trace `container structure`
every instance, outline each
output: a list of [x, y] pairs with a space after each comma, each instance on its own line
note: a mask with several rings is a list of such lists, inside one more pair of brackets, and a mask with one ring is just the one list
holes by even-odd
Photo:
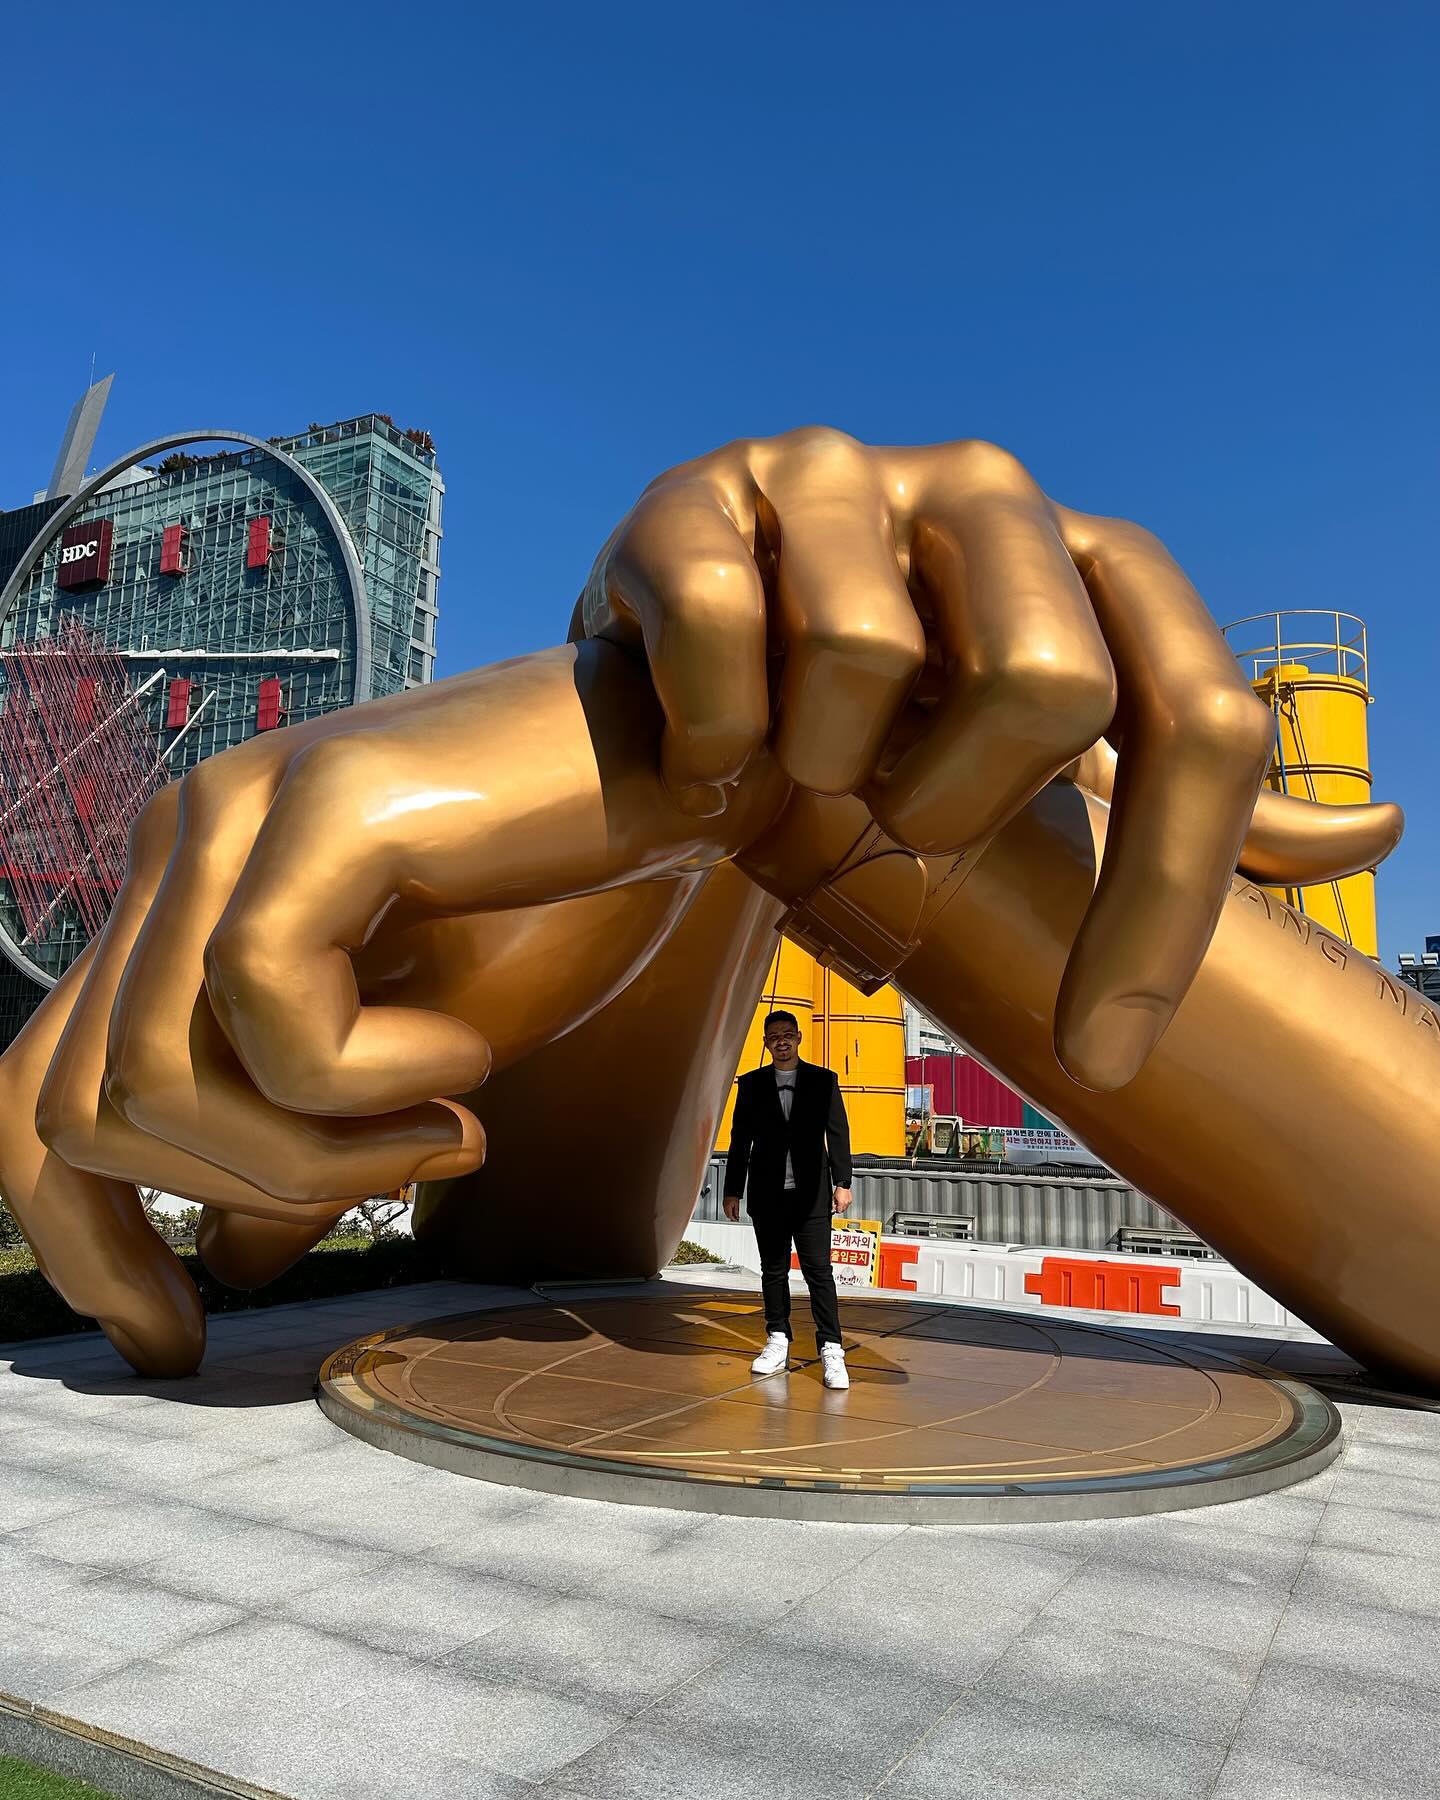
[[854, 1151], [860, 1154], [903, 1155], [905, 1147], [905, 1069], [903, 1003], [895, 988], [887, 984], [868, 996], [833, 971], [817, 963], [814, 967], [814, 1031], [810, 1059], [835, 1070], [844, 1096]]
[[[1268, 781], [1272, 789], [1328, 804], [1359, 805], [1371, 799], [1367, 714], [1370, 699], [1366, 627], [1356, 616], [1335, 611], [1299, 610], [1253, 615], [1226, 628], [1227, 637], [1257, 695], [1271, 708], [1276, 720], [1276, 744]], [[1379, 955], [1374, 869], [1327, 883], [1274, 892], [1370, 957]]]
[[[762, 1039], [763, 1020], [768, 1013], [781, 1008], [797, 1015], [802, 1033], [801, 1058], [834, 1069], [839, 1079], [851, 1128], [852, 1149], [856, 1154], [893, 1156], [904, 1154], [905, 1067], [902, 999], [888, 984], [869, 997], [820, 964], [807, 952], [783, 936], [747, 1037], [737, 1076], [761, 1066], [766, 1060]], [[729, 1143], [734, 1103], [733, 1086], [716, 1140], [722, 1152]]]

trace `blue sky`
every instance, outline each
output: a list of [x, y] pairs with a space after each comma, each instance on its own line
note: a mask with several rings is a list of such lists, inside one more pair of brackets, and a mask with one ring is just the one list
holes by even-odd
[[1382, 948], [1387, 957], [1440, 927], [1435, 620], [1437, 50], [1440, 14], [1422, 4], [1007, 5], [551, 5], [29, 8], [8, 29], [16, 69], [0, 124], [3, 393], [0, 506], [22, 503], [47, 477], [65, 414], [91, 369], [118, 372], [98, 454], [112, 456], [169, 427], [231, 424], [265, 435], [377, 408], [434, 433], [448, 485], [441, 630], [442, 673], [558, 640], [594, 551], [646, 481], [671, 463], [732, 437], [827, 421], [876, 442], [989, 436], [1017, 452], [1057, 499], [1139, 519], [1166, 537], [1221, 621], [1272, 606], [1343, 607], [1371, 627], [1375, 790], [1406, 805], [1410, 831], [1380, 883]]

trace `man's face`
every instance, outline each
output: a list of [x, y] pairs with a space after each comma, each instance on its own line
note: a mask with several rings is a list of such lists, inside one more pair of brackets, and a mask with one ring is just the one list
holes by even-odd
[[765, 1029], [763, 1041], [775, 1067], [781, 1069], [792, 1069], [798, 1064], [801, 1033], [797, 1027], [787, 1022], [777, 1022]]

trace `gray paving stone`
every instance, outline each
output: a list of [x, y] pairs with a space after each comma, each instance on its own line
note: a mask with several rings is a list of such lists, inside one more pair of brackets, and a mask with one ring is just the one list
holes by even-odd
[[1440, 1457], [1436, 1457], [1433, 1475], [1428, 1472], [1422, 1476], [1369, 1467], [1362, 1462], [1341, 1469], [1329, 1497], [1337, 1505], [1377, 1508], [1426, 1517], [1440, 1530]]
[[[30, 1408], [24, 1415], [24, 1423], [6, 1431], [4, 1439], [4, 1467], [0, 1474], [0, 1504], [10, 1471], [26, 1468], [62, 1473], [68, 1471], [80, 1474], [90, 1466], [80, 1441], [80, 1433], [86, 1429], [102, 1440], [107, 1434], [103, 1422], [97, 1421], [78, 1427], [58, 1419], [48, 1410]], [[0, 1529], [6, 1515], [0, 1510]]]
[[1206, 1509], [1138, 1518], [972, 1528], [975, 1536], [997, 1541], [1028, 1544], [1086, 1560], [1098, 1556], [1245, 1585], [1289, 1586], [1301, 1565], [1324, 1508], [1319, 1500], [1294, 1503], [1293, 1510], [1242, 1520], [1239, 1507]]
[[923, 1593], [948, 1599], [953, 1605], [993, 1605], [1033, 1614], [1076, 1575], [1092, 1552], [1068, 1554], [962, 1527], [913, 1529], [868, 1556], [849, 1582], [871, 1605], [882, 1592]]
[[1406, 1791], [1377, 1783], [1373, 1775], [1349, 1776], [1248, 1750], [1231, 1750], [1212, 1800], [1406, 1800]]
[[309, 1506], [292, 1513], [286, 1521], [292, 1529], [342, 1537], [346, 1542], [403, 1556], [417, 1555], [445, 1539], [463, 1547], [480, 1541], [494, 1522], [534, 1509], [539, 1501], [534, 1493], [404, 1464], [399, 1459], [372, 1453], [396, 1469], [386, 1471], [384, 1480], [367, 1487], [363, 1509], [347, 1507], [343, 1494], [311, 1494]]
[[384, 1554], [285, 1529], [194, 1508], [189, 1523], [180, 1528], [181, 1543], [165, 1553], [164, 1567], [153, 1570], [157, 1578], [178, 1591], [248, 1607], [260, 1606], [280, 1596], [296, 1595], [330, 1580], [378, 1569], [390, 1559]]
[[196, 1598], [130, 1575], [100, 1576], [56, 1594], [48, 1604], [44, 1623], [125, 1650], [133, 1657], [151, 1657], [166, 1652], [195, 1637], [234, 1624], [246, 1615], [241, 1607]]
[[206, 1680], [179, 1660], [173, 1663], [135, 1662], [113, 1675], [66, 1695], [64, 1711], [87, 1724], [141, 1742], [159, 1745], [191, 1761], [298, 1800], [449, 1800], [460, 1794], [476, 1800], [518, 1800], [522, 1785], [486, 1771], [471, 1758], [460, 1761], [416, 1742], [408, 1745], [408, 1765], [400, 1760], [393, 1723], [378, 1706], [370, 1715], [334, 1723], [325, 1712], [299, 1708], [278, 1696], [257, 1707], [249, 1693], [230, 1682]]
[[1355, 1407], [1341, 1406], [1350, 1436], [1357, 1441], [1406, 1446], [1433, 1452], [1440, 1451], [1440, 1413], [1385, 1407], [1367, 1406]]
[[27, 1550], [58, 1560], [97, 1570], [114, 1570], [138, 1566], [171, 1553], [183, 1554], [193, 1541], [198, 1510], [180, 1501], [116, 1495], [111, 1490], [103, 1501], [83, 1511], [49, 1519], [13, 1534], [15, 1541]]
[[1294, 1597], [1287, 1608], [1269, 1651], [1269, 1663], [1298, 1662], [1362, 1678], [1377, 1677], [1440, 1690], [1440, 1619], [1413, 1612], [1382, 1611], [1349, 1604]]
[[1333, 1463], [1318, 1475], [1279, 1491], [1253, 1498], [1166, 1515], [1177, 1524], [1205, 1525], [1220, 1529], [1235, 1529], [1250, 1534], [1308, 1540], [1312, 1537], [1331, 1491], [1335, 1468]]
[[818, 1771], [788, 1760], [765, 1761], [748, 1754], [744, 1744], [717, 1745], [712, 1738], [652, 1724], [647, 1717], [623, 1728], [550, 1776], [544, 1791], [582, 1800], [741, 1800], [750, 1795], [759, 1800], [865, 1800], [868, 1788], [827, 1767]]
[[363, 1510], [371, 1490], [410, 1484], [394, 1478], [388, 1465], [393, 1459], [383, 1457], [354, 1439], [344, 1438], [302, 1450], [260, 1459], [259, 1441], [253, 1442], [257, 1459], [233, 1466], [206, 1480], [196, 1496], [206, 1507], [264, 1521], [286, 1523], [314, 1508], [320, 1495], [344, 1496], [346, 1510]]
[[1256, 1665], [1262, 1659], [1288, 1598], [1285, 1588], [1248, 1586], [1196, 1575], [1174, 1574], [1119, 1559], [1095, 1558], [1051, 1600], [1043, 1616], [1048, 1620], [1103, 1621], [1111, 1628], [1170, 1641], [1206, 1645]]
[[976, 1696], [1023, 1702], [1053, 1712], [1113, 1719], [1143, 1731], [1160, 1731], [1223, 1746], [1229, 1743], [1257, 1676], [1255, 1660], [1233, 1656], [1204, 1643], [1183, 1643], [1105, 1629], [1098, 1624], [1042, 1618], [1021, 1635], [976, 1687]]
[[1413, 1443], [1368, 1440], [1362, 1438], [1351, 1442], [1344, 1456], [1340, 1472], [1345, 1475], [1362, 1473], [1391, 1476], [1432, 1486], [1440, 1481], [1440, 1449]]
[[1436, 1745], [1440, 1735], [1440, 1695], [1414, 1686], [1292, 1663], [1277, 1663], [1264, 1668], [1235, 1741], [1236, 1748], [1257, 1754], [1286, 1756], [1371, 1780], [1419, 1800], [1433, 1800], [1436, 1790]]
[[149, 1566], [157, 1586], [246, 1608], [350, 1574], [377, 1568], [389, 1559], [385, 1555], [181, 1503], [133, 1499], [114, 1502], [61, 1518], [16, 1535], [25, 1548], [56, 1559], [110, 1569], [136, 1569]]
[[26, 1620], [0, 1617], [0, 1691], [40, 1704], [54, 1704], [69, 1692], [133, 1660], [133, 1653], [76, 1632]]
[[797, 1604], [779, 1621], [765, 1629], [763, 1641], [774, 1645], [777, 1656], [789, 1654], [789, 1645], [851, 1659], [861, 1681], [870, 1663], [905, 1671], [921, 1680], [943, 1682], [956, 1691], [976, 1680], [993, 1665], [1031, 1620], [1034, 1611], [998, 1605], [958, 1605], [948, 1593], [913, 1589], [893, 1589], [882, 1604], [858, 1605], [850, 1584], [842, 1578]]
[[62, 1476], [51, 1470], [0, 1464], [0, 1533], [16, 1532], [44, 1522], [79, 1515], [102, 1506], [112, 1498], [111, 1493], [100, 1485], [71, 1476]]
[[[660, 1545], [651, 1554], [601, 1576], [590, 1590], [594, 1597], [680, 1619], [689, 1619], [723, 1628], [745, 1628], [776, 1622], [794, 1605], [851, 1571], [870, 1553], [876, 1540], [867, 1536], [868, 1528], [738, 1519], [712, 1519]], [[893, 1534], [882, 1528], [881, 1545]]]
[[[507, 1626], [523, 1640], [533, 1619], [549, 1603], [550, 1595], [534, 1588], [415, 1559], [405, 1559], [313, 1587], [302, 1593], [277, 1595], [266, 1611], [335, 1635], [420, 1660], [432, 1660]], [[492, 1672], [502, 1680], [514, 1673], [496, 1664]]]
[[[484, 1518], [477, 1528], [473, 1523], [429, 1546], [429, 1557], [439, 1563], [560, 1593], [590, 1586], [653, 1556], [660, 1547], [681, 1542], [695, 1534], [700, 1524], [698, 1515], [546, 1497], [518, 1512]], [[457, 1503], [464, 1507], [470, 1498], [466, 1495]]]
[[740, 1634], [703, 1627], [631, 1606], [571, 1594], [551, 1601], [454, 1650], [443, 1662], [486, 1678], [512, 1680], [628, 1713], [690, 1680], [736, 1647]]
[[1311, 1549], [1294, 1585], [1295, 1598], [1302, 1601], [1440, 1617], [1440, 1563], [1346, 1546], [1316, 1545]]
[[195, 1440], [148, 1437], [108, 1429], [103, 1436], [93, 1426], [86, 1436], [87, 1464], [92, 1479], [115, 1489], [145, 1494], [163, 1493], [183, 1497], [200, 1497], [208, 1480], [253, 1461], [254, 1453], [249, 1447], [212, 1436]]
[[1226, 1754], [1222, 1748], [1166, 1733], [1138, 1731], [1111, 1721], [1055, 1714], [1015, 1702], [986, 1699], [977, 1695], [961, 1698], [941, 1723], [893, 1773], [881, 1791], [885, 1800], [1042, 1800], [1206, 1800]]
[[953, 1687], [880, 1665], [868, 1665], [860, 1683], [852, 1659], [792, 1648], [778, 1659], [770, 1645], [749, 1643], [650, 1707], [644, 1718], [662, 1728], [680, 1730], [691, 1742], [725, 1749], [735, 1746], [764, 1763], [874, 1786], [934, 1726], [957, 1695]]
[[256, 1706], [315, 1712], [336, 1726], [364, 1720], [368, 1744], [389, 1743], [393, 1759], [422, 1745], [427, 1753], [467, 1761], [499, 1773], [535, 1781], [584, 1752], [616, 1728], [620, 1715], [555, 1695], [401, 1657], [281, 1619], [263, 1617], [195, 1641], [177, 1655], [161, 1659], [167, 1668], [190, 1670], [211, 1683], [242, 1689]]
[[138, 1377], [96, 1382], [86, 1388], [66, 1387], [54, 1381], [28, 1381], [0, 1373], [0, 1405], [8, 1415], [17, 1407], [32, 1417], [39, 1415], [58, 1422], [73, 1422], [80, 1419], [127, 1419], [148, 1410], [164, 1410], [164, 1401], [151, 1384]]
[[61, 1604], [69, 1590], [88, 1585], [97, 1579], [97, 1571], [92, 1568], [48, 1557], [31, 1550], [13, 1536], [0, 1536], [0, 1612], [12, 1619], [46, 1623], [53, 1608]]
[[1316, 1534], [1316, 1544], [1327, 1548], [1345, 1546], [1433, 1562], [1440, 1558], [1440, 1519], [1430, 1513], [1412, 1513], [1386, 1508], [1336, 1502], [1330, 1505]]

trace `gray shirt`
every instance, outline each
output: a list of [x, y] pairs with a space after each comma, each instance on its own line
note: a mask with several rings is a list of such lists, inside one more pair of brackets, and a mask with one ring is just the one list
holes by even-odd
[[[797, 1069], [782, 1070], [777, 1067], [774, 1071], [779, 1102], [787, 1123], [791, 1115], [796, 1083]], [[787, 1150], [784, 1181], [785, 1191], [796, 1191], [796, 1182], [789, 1152]]]

